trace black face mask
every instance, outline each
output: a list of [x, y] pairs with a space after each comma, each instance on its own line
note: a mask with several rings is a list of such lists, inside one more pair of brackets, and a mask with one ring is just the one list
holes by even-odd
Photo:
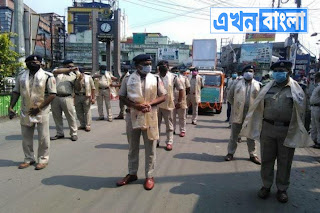
[[165, 66], [159, 66], [159, 71], [162, 73], [166, 73], [168, 70], [169, 69]]
[[39, 70], [40, 68], [40, 64], [30, 63], [29, 63], [26, 65], [29, 70], [33, 72], [35, 72]]

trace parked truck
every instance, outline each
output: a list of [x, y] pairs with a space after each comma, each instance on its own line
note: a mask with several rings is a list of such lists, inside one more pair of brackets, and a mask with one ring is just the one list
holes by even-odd
[[204, 87], [201, 92], [201, 103], [199, 103], [199, 111], [210, 111], [219, 114], [221, 113], [223, 101], [224, 81], [224, 73], [220, 71], [216, 70], [217, 60], [217, 43], [216, 39], [193, 39], [193, 60], [192, 65], [199, 68], [199, 73], [203, 78], [204, 83]]

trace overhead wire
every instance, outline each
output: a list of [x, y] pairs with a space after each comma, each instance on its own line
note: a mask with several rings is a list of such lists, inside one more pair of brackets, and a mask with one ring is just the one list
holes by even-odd
[[[177, 10], [178, 8], [183, 11], [186, 11], [187, 8], [189, 9], [193, 9], [195, 8], [188, 7], [186, 7], [182, 5], [173, 4], [174, 6], [175, 7], [165, 5], [166, 3], [167, 2], [159, 1], [155, 2], [153, 1], [139, 0], [139, 2], [143, 2], [148, 3], [155, 5], [161, 6], [161, 7], [169, 9]], [[200, 15], [209, 17], [210, 15], [207, 13], [198, 13], [194, 15]], [[161, 3], [162, 2], [164, 3]], [[184, 9], [181, 9], [182, 8]]]
[[[163, 12], [171, 14], [180, 15], [182, 14], [167, 11], [165, 10], [160, 10], [162, 9], [152, 7], [145, 5], [130, 1], [131, 0], [123, 0], [126, 2], [130, 3], [144, 7], [151, 9], [152, 9]], [[184, 15], [184, 16], [193, 18], [207, 20], [211, 20], [208, 18], [203, 18], [189, 15], [185, 14]]]
[[[162, 22], [172, 19], [177, 18], [183, 16], [188, 16], [184, 13], [179, 13], [181, 14], [178, 14], [174, 16], [166, 17], [162, 19], [156, 20], [152, 20], [154, 21], [144, 23], [131, 26], [129, 27], [133, 28], [136, 28], [150, 25], [151, 24], [159, 23]], [[200, 8], [198, 8], [193, 9], [193, 10], [188, 11], [186, 12], [191, 13], [204, 10], [204, 9], [208, 9], [208, 6]], [[217, 6], [215, 5], [209, 5], [212, 6]]]

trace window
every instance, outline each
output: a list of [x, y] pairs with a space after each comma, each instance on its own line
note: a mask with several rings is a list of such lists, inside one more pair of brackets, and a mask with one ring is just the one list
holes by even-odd
[[219, 86], [217, 87], [221, 86], [221, 76], [219, 75], [202, 75], [204, 83], [204, 85], [209, 86]]
[[89, 25], [75, 25], [74, 28], [75, 33], [84, 32], [85, 30], [89, 30]]
[[89, 13], [74, 13], [74, 22], [83, 23], [89, 23], [89, 19], [90, 19]]

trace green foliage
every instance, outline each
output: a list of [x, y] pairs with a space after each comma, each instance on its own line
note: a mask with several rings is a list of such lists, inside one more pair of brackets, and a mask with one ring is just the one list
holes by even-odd
[[17, 53], [13, 50], [12, 49], [14, 46], [9, 37], [14, 35], [11, 33], [3, 33], [1, 34], [0, 35], [0, 81], [4, 80], [3, 79], [3, 78], [13, 76], [14, 74], [18, 69], [18, 68], [22, 67], [22, 63], [18, 62], [19, 54]]

